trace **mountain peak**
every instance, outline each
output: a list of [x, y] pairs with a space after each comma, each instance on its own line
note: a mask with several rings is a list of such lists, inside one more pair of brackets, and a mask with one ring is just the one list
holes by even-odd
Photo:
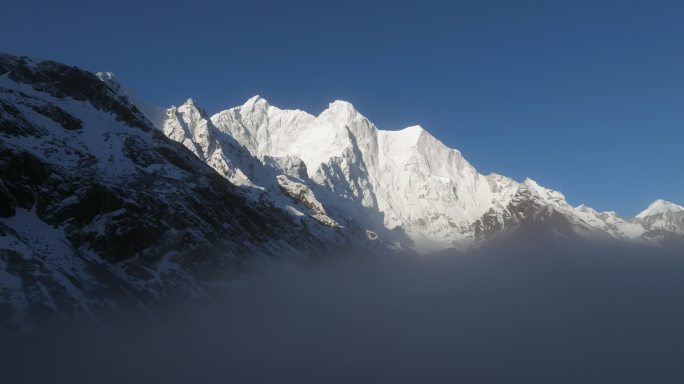
[[196, 116], [194, 119], [203, 119], [208, 120], [208, 116], [205, 110], [195, 101], [191, 98], [188, 98], [180, 107], [176, 108], [176, 112], [177, 111], [183, 114], [188, 114]]
[[537, 182], [532, 179], [528, 177], [527, 179], [526, 177], [522, 183], [523, 184], [526, 186], [531, 187], [536, 189], [540, 187], [540, 186]]
[[106, 71], [104, 72], [97, 72], [96, 75], [98, 78], [99, 79], [104, 82], [110, 81], [115, 79], [115, 76], [113, 72]]
[[422, 134], [426, 132], [422, 127], [418, 125], [407, 127], [400, 130], [394, 131], [389, 131], [400, 137], [407, 142], [416, 143], [419, 139]]
[[402, 155], [408, 155], [416, 151], [419, 142], [425, 131], [424, 129], [416, 125], [417, 126], [412, 126], [398, 130], [378, 130], [378, 136], [382, 137], [387, 146], [387, 150], [404, 153]]
[[[576, 210], [580, 212], [588, 213], [596, 215], [599, 215], [599, 212], [592, 208], [584, 204], [580, 204], [579, 206], [575, 207]], [[608, 212], [603, 212], [606, 213], [610, 213]]]
[[547, 194], [547, 189], [542, 187], [535, 181], [530, 178], [525, 178], [519, 186], [520, 191], [528, 191], [534, 196], [542, 197]]
[[329, 108], [339, 108], [350, 109], [355, 110], [353, 104], [347, 101], [343, 100], [334, 100], [333, 102], [329, 103]]
[[535, 181], [527, 177], [522, 183], [519, 188], [522, 188], [522, 190], [527, 190], [537, 197], [541, 199], [545, 204], [550, 204], [555, 206], [564, 208], [571, 209], [571, 208], [567, 203], [564, 195], [560, 192], [544, 187], [540, 185]]
[[259, 95], [255, 95], [246, 101], [242, 106], [242, 108], [252, 111], [257, 110], [263, 110], [267, 109], [270, 105], [268, 101]]
[[97, 72], [96, 77], [105, 84], [116, 93], [121, 93], [123, 90], [125, 94], [126, 93], [121, 83], [117, 79], [114, 73], [108, 71], [106, 72]]
[[326, 110], [321, 113], [322, 115], [328, 113], [332, 113], [336, 115], [344, 115], [349, 116], [357, 112], [354, 106], [349, 102], [341, 100], [336, 100], [331, 102]]
[[675, 212], [684, 211], [684, 207], [681, 206], [662, 199], [658, 199], [649, 205], [647, 209], [636, 215], [636, 218], [642, 219], [643, 218], [660, 214], [670, 212]]
[[182, 111], [198, 111], [201, 115], [205, 115], [204, 111], [196, 101], [191, 98], [188, 98], [178, 109]]

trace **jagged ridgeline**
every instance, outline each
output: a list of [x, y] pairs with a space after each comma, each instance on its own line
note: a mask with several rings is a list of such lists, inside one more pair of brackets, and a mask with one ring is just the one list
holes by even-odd
[[[347, 228], [360, 228], [384, 246], [426, 253], [454, 247], [463, 248], [487, 240], [516, 237], [519, 231], [568, 240], [625, 241], [666, 245], [682, 244], [684, 207], [660, 200], [636, 217], [628, 220], [621, 218], [614, 212], [598, 212], [584, 205], [574, 207], [568, 203], [562, 193], [546, 188], [529, 179], [519, 182], [498, 174], [482, 175], [456, 150], [449, 148], [418, 125], [391, 132], [379, 129], [347, 102], [337, 100], [317, 116], [298, 110], [283, 110], [271, 105], [258, 95], [240, 106], [222, 111], [210, 117], [192, 100], [177, 108], [148, 110], [156, 123], [169, 137], [181, 143], [235, 184], [268, 190], [271, 198], [284, 209]], [[286, 190], [295, 184], [300, 192], [292, 199], [281, 199], [279, 188], [290, 198], [294, 195]]]
[[269, 200], [236, 186], [180, 144], [166, 137], [129, 101], [92, 73], [54, 62], [34, 60], [3, 54], [0, 58], [0, 318], [19, 320], [42, 313], [85, 314], [111, 309], [119, 298], [143, 303], [180, 294], [203, 295], [203, 282], [224, 278], [225, 273], [239, 269], [245, 261], [260, 258], [311, 256], [356, 243], [345, 239], [336, 228], [318, 224], [317, 220], [292, 216]]
[[684, 230], [684, 207], [659, 200], [636, 218], [626, 221], [612, 212], [598, 212], [586, 206], [571, 207], [561, 193], [543, 187], [529, 179], [519, 182], [501, 175], [481, 175], [457, 150], [449, 148], [418, 125], [397, 131], [380, 130], [349, 103], [337, 100], [318, 115], [276, 108], [258, 96], [237, 107], [210, 115], [190, 99], [179, 107], [157, 108], [140, 100], [110, 73], [95, 74], [59, 63], [0, 54], [0, 320], [20, 321], [44, 313], [93, 316], [114, 309], [123, 299], [142, 305], [168, 297], [206, 295], [208, 286], [256, 260], [361, 253], [425, 253], [454, 248], [464, 248], [524, 234], [555, 239], [629, 241], [681, 247]]

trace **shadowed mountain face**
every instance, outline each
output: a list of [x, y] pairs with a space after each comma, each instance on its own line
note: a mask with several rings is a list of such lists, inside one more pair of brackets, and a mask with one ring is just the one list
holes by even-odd
[[57, 63], [0, 54], [0, 320], [20, 320], [47, 312], [94, 315], [101, 310], [114, 309], [118, 296], [142, 303], [178, 295], [203, 296], [203, 283], [236, 271], [246, 261], [264, 257], [304, 256], [316, 254], [343, 238], [332, 230], [322, 231], [312, 221], [305, 232], [302, 221], [275, 207], [267, 198], [252, 197], [217, 173], [184, 147], [168, 138], [158, 130], [125, 98], [120, 96], [93, 74]]
[[323, 255], [403, 255], [524, 243], [548, 246], [628, 240], [681, 250], [684, 245], [684, 207], [659, 200], [632, 221], [619, 218], [614, 212], [597, 212], [587, 206], [571, 207], [560, 192], [547, 189], [528, 179], [520, 183], [502, 175], [480, 175], [457, 150], [450, 149], [418, 125], [397, 131], [381, 131], [348, 103], [337, 100], [318, 116], [275, 108], [258, 96], [239, 106], [210, 116], [192, 100], [164, 111], [141, 102], [109, 73], [94, 74], [58, 63], [0, 54], [0, 323], [19, 324], [46, 316], [99, 318], [125, 305], [146, 307], [175, 298], [204, 298], [248, 267], [276, 259], [306, 259]]

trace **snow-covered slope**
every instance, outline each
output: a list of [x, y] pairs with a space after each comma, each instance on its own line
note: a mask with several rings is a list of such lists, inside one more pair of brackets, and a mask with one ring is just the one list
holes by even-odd
[[603, 230], [620, 239], [637, 239], [645, 232], [644, 228], [640, 225], [631, 221], [623, 220], [625, 219], [619, 217], [616, 212], [611, 211], [603, 212], [599, 212], [585, 205], [580, 205], [574, 209], [574, 213], [585, 222], [593, 227]]
[[380, 130], [349, 103], [337, 100], [317, 116], [302, 111], [277, 109], [258, 95], [240, 106], [210, 116], [191, 98], [178, 107], [163, 109], [146, 104], [108, 72], [93, 74], [58, 63], [0, 54], [0, 321], [28, 319], [43, 313], [96, 317], [99, 312], [114, 310], [128, 297], [136, 307], [179, 294], [201, 296], [209, 282], [243, 266], [245, 261], [273, 257], [298, 257], [340, 250], [426, 253], [444, 248], [466, 246], [517, 234], [551, 238], [628, 239], [684, 246], [684, 207], [658, 200], [632, 220], [624, 220], [612, 212], [598, 212], [584, 205], [572, 207], [559, 192], [544, 187], [529, 179], [519, 182], [500, 174], [481, 175], [457, 150], [449, 148], [418, 125], [395, 131]]
[[[606, 233], [619, 238], [634, 238], [644, 232], [640, 225], [624, 221], [611, 212], [599, 213], [585, 206], [572, 208], [561, 193], [543, 187], [529, 179], [519, 183], [507, 177], [495, 174], [484, 176], [468, 163], [459, 152], [446, 146], [418, 125], [395, 131], [380, 130], [347, 102], [337, 100], [317, 116], [298, 110], [281, 110], [257, 95], [242, 105], [218, 113], [210, 118], [217, 128], [234, 138], [256, 157], [262, 159], [271, 156], [301, 159], [312, 182], [327, 189], [328, 196], [321, 199], [323, 206], [338, 205], [343, 201], [349, 203], [341, 210], [359, 225], [375, 232], [405, 233], [407, 237], [402, 245], [423, 252], [465, 244], [485, 233], [490, 234], [493, 228], [501, 228], [509, 205], [515, 196], [535, 200], [528, 205], [538, 207], [551, 206], [590, 232]], [[492, 227], [484, 231], [483, 214]]]
[[199, 158], [216, 170], [234, 184], [239, 185], [256, 186], [245, 173], [254, 173], [255, 160], [230, 136], [223, 134], [215, 129], [204, 111], [197, 106], [192, 99], [188, 99], [184, 104], [177, 108], [173, 106], [166, 111], [166, 117], [163, 121], [163, 132], [170, 138], [181, 143]]
[[684, 246], [684, 207], [659, 199], [632, 220], [624, 220], [612, 212], [598, 212], [586, 206], [572, 207], [561, 193], [544, 187], [529, 178], [520, 182], [499, 174], [482, 175], [456, 150], [446, 146], [418, 125], [395, 131], [380, 130], [346, 101], [336, 101], [317, 116], [302, 111], [277, 109], [258, 95], [240, 106], [210, 116], [191, 98], [178, 107], [162, 109], [144, 103], [110, 73], [93, 74], [58, 63], [0, 54], [0, 320], [29, 318], [43, 312], [96, 316], [100, 311], [115, 310], [122, 297], [132, 298], [137, 307], [175, 294], [204, 295], [206, 283], [244, 265], [245, 261], [270, 257], [298, 257], [345, 249], [425, 253], [445, 248], [466, 246], [517, 234], [566, 239], [628, 239]]
[[266, 199], [255, 198], [238, 186], [241, 180], [239, 172], [219, 174], [202, 161], [216, 160], [216, 168], [249, 166], [250, 155], [245, 151], [245, 162], [233, 149], [234, 139], [217, 136], [205, 129], [211, 124], [189, 104], [172, 113], [169, 132], [189, 135], [186, 143], [193, 151], [169, 139], [150, 122], [111, 81], [63, 64], [0, 54], [0, 322], [11, 320], [21, 321], [46, 313], [56, 313], [62, 316], [94, 316], [103, 311], [110, 311], [129, 301], [137, 306], [180, 295], [200, 296], [205, 294], [205, 283], [232, 273], [247, 261], [267, 257], [296, 257], [319, 254], [327, 250], [356, 244], [323, 220], [324, 211], [312, 204], [320, 220], [295, 218]]
[[[327, 192], [309, 179], [306, 165], [299, 157], [287, 156], [263, 156], [259, 159], [251, 154], [242, 144], [237, 142], [230, 134], [217, 128], [202, 109], [192, 99], [188, 99], [181, 107], [172, 107], [166, 110], [166, 118], [162, 122], [161, 128], [168, 137], [181, 143], [196, 156], [234, 184], [242, 187], [248, 197], [256, 201], [267, 200], [290, 214], [298, 220], [312, 219], [324, 227], [316, 226], [307, 229], [319, 232], [320, 238], [335, 238], [337, 232], [330, 232], [329, 228], [339, 226], [336, 220], [329, 216], [316, 196], [326, 196]], [[365, 232], [348, 230], [348, 234], [365, 238]], [[338, 218], [344, 221], [344, 217]]]
[[659, 199], [654, 202], [645, 210], [640, 213], [635, 217], [634, 222], [645, 229], [642, 237], [648, 240], [663, 243], [675, 243], [684, 247], [684, 207], [664, 200]]
[[263, 98], [256, 96], [239, 107], [229, 109], [212, 116], [211, 120], [218, 129], [231, 135], [257, 158], [276, 157], [299, 158], [306, 166], [309, 178], [316, 184], [326, 188], [329, 196], [322, 204], [336, 206], [344, 202], [355, 204], [357, 209], [353, 212], [347, 207], [345, 214], [351, 213], [357, 224], [375, 232], [384, 230], [407, 233], [408, 237], [403, 245], [422, 250], [437, 249], [447, 247], [471, 237], [469, 225], [492, 206], [494, 198], [487, 178], [481, 175], [455, 150], [447, 147], [419, 126], [393, 131], [381, 131], [347, 102], [337, 100], [317, 116], [296, 110], [282, 110], [272, 106]]
[[673, 213], [680, 212], [684, 211], [684, 207], [661, 199], [659, 199], [650, 204], [648, 208], [636, 215], [635, 218], [639, 219], [643, 219], [652, 216], [659, 215], [665, 213]]
[[[621, 219], [615, 212], [598, 212], [584, 205], [572, 207], [561, 193], [543, 187], [528, 178], [521, 183], [505, 176], [494, 174], [483, 176], [463, 158], [459, 152], [446, 146], [418, 125], [395, 131], [380, 130], [347, 102], [337, 100], [317, 116], [298, 110], [283, 110], [273, 106], [259, 96], [255, 96], [243, 105], [217, 113], [211, 119], [217, 129], [231, 136], [253, 155], [262, 160], [272, 156], [301, 160], [311, 181], [327, 190], [321, 201], [323, 206], [337, 206], [342, 202], [348, 202], [340, 209], [344, 216], [352, 217], [356, 224], [376, 232], [406, 233], [402, 246], [416, 249], [422, 252], [465, 244], [485, 233], [490, 235], [493, 228], [503, 229], [506, 218], [522, 206], [542, 208], [549, 207], [568, 219], [581, 234], [602, 237], [608, 236], [619, 239], [641, 239], [651, 227], [644, 227], [643, 217], [650, 214], [681, 211], [682, 207], [669, 203], [657, 202], [634, 220]], [[659, 224], [655, 226], [668, 231], [676, 231], [677, 225]], [[520, 225], [525, 221], [518, 217], [514, 222]]]

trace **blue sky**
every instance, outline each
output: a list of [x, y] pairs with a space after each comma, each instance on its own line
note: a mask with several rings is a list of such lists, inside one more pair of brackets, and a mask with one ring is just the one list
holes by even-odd
[[451, 147], [458, 148], [482, 173], [497, 172], [520, 180], [528, 176], [546, 186], [563, 191], [571, 204], [586, 203], [600, 210], [614, 210], [631, 217], [657, 197], [684, 204], [684, 1], [454, 1], [380, 2], [358, 1], [198, 1], [146, 3], [142, 1], [37, 1], [3, 3], [0, 27], [0, 50], [58, 60], [92, 70], [111, 70], [142, 97], [158, 105], [178, 104], [191, 96], [211, 113], [240, 103], [257, 93], [279, 107], [296, 108], [319, 114], [334, 98], [348, 100], [382, 129], [397, 129], [418, 123]]

